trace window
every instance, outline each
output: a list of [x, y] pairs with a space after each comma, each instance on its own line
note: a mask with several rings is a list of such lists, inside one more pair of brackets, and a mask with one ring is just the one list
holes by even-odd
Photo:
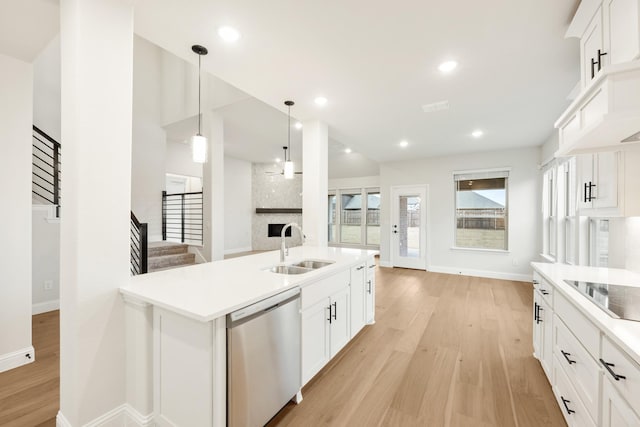
[[589, 240], [590, 266], [599, 267], [609, 267], [609, 219], [605, 219], [591, 218], [589, 221]]
[[328, 195], [328, 244], [339, 246], [356, 246], [379, 247], [380, 241], [380, 206], [381, 200], [379, 188], [361, 188], [359, 189], [331, 190]]
[[337, 241], [336, 213], [337, 205], [336, 207], [337, 198], [334, 192], [332, 195], [331, 192], [328, 196], [328, 239], [329, 243], [336, 243]]
[[575, 158], [572, 158], [561, 166], [564, 177], [564, 251], [565, 263], [572, 264], [577, 264], [576, 255], [577, 226], [576, 211], [576, 188], [575, 179], [576, 163]]
[[478, 172], [459, 173], [454, 175], [455, 187], [455, 213], [456, 217], [455, 238], [455, 246], [461, 248], [470, 248], [500, 250], [508, 250], [508, 226], [507, 191], [508, 171], [482, 171]]
[[544, 232], [543, 251], [549, 258], [556, 259], [557, 251], [557, 193], [556, 168], [555, 164], [543, 173], [543, 226]]
[[367, 204], [366, 209], [367, 209], [366, 224], [366, 245], [380, 245], [380, 194], [379, 190], [367, 190], [367, 196], [366, 200]]

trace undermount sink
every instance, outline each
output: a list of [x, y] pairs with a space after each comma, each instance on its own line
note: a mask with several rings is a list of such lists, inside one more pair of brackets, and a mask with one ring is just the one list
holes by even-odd
[[303, 261], [293, 264], [293, 266], [302, 267], [304, 268], [315, 269], [321, 268], [332, 264], [336, 262], [334, 261], [312, 260], [303, 260]]
[[335, 261], [315, 260], [305, 260], [289, 265], [278, 265], [271, 267], [265, 270], [277, 274], [285, 274], [289, 275], [294, 274], [302, 274], [310, 272], [315, 270], [335, 263]]
[[309, 272], [314, 270], [310, 268], [305, 268], [297, 266], [291, 265], [289, 266], [285, 265], [278, 265], [272, 267], [266, 270], [278, 274], [285, 274], [289, 275], [294, 274], [303, 274]]

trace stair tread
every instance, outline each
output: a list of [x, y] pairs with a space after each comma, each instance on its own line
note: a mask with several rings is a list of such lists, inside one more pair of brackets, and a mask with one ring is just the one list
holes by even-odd
[[148, 245], [148, 257], [154, 257], [163, 256], [173, 254], [184, 254], [188, 253], [188, 244], [171, 242], [159, 241], [161, 242], [150, 242]]

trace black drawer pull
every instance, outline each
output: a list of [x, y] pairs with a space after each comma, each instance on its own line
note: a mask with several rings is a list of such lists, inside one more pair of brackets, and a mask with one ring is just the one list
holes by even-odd
[[541, 295], [549, 295], [549, 292], [547, 290], [543, 289], [542, 289], [539, 291], [543, 294]]
[[575, 411], [570, 409], [569, 408], [567, 404], [572, 402], [566, 399], [562, 396], [561, 395], [561, 399], [564, 405], [566, 410], [569, 415], [573, 413], [575, 413]]
[[568, 357], [572, 354], [561, 350], [562, 355], [563, 355], [568, 363], [571, 364], [578, 363], [574, 360], [572, 360]]
[[537, 324], [538, 316], [538, 306], [537, 302], [534, 302], [534, 319], [536, 322]]
[[610, 374], [617, 382], [621, 379], [626, 379], [626, 376], [620, 375], [615, 373], [611, 368], [616, 366], [614, 364], [606, 362], [601, 358], [600, 357], [600, 361]]
[[357, 267], [357, 269], [358, 271], [363, 269], [364, 267], [364, 265]]
[[337, 302], [333, 302], [335, 303], [332, 303], [333, 307], [333, 319], [336, 320], [337, 320]]
[[330, 305], [328, 306], [329, 312], [329, 318], [327, 319], [331, 325], [332, 321], [332, 305]]
[[538, 305], [538, 314], [536, 319], [536, 323], [538, 324], [542, 322], [543, 322], [543, 320], [540, 315], [540, 311], [544, 311], [544, 310], [541, 305]]

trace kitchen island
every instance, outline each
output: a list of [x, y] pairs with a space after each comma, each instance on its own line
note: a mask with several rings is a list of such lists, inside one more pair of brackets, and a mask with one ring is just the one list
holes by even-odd
[[290, 289], [301, 288], [302, 360], [302, 385], [320, 370], [365, 324], [374, 323], [375, 269], [373, 258], [377, 251], [341, 248], [303, 246], [292, 249], [284, 264], [289, 265], [305, 260], [325, 260], [333, 263], [302, 274], [280, 274], [269, 271], [271, 267], [282, 264], [276, 251], [136, 276], [120, 289], [126, 303], [127, 331], [127, 392], [130, 411], [140, 424], [207, 426], [224, 426], [226, 422], [226, 314]]

